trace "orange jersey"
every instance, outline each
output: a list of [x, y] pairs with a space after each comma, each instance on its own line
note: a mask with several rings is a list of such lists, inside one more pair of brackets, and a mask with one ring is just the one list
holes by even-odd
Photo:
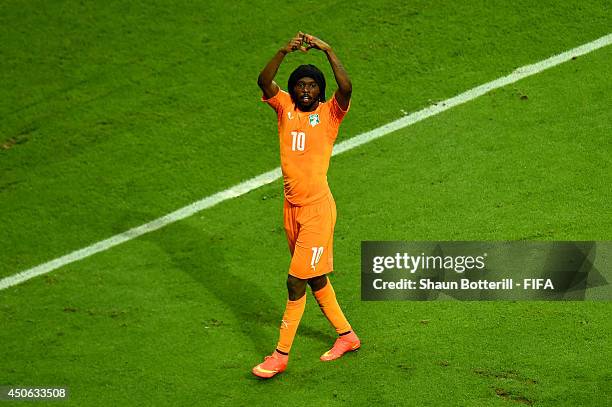
[[334, 142], [335, 142], [340, 124], [347, 111], [341, 109], [334, 95], [328, 102], [319, 102], [317, 109], [311, 112], [302, 112], [295, 105], [287, 92], [280, 90], [273, 98], [261, 99], [277, 111], [281, 161], [281, 165], [284, 181], [284, 194], [286, 199], [295, 206], [302, 206], [310, 204], [322, 199], [330, 193], [327, 181], [327, 172]]

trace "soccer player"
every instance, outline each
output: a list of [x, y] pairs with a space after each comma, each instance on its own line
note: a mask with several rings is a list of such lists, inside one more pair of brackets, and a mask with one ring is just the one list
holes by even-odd
[[[288, 299], [280, 328], [280, 336], [275, 351], [251, 371], [261, 378], [269, 378], [285, 370], [288, 362], [288, 357], [297, 329], [305, 308], [306, 296], [306, 286], [309, 285], [322, 311], [339, 335], [332, 348], [323, 354], [320, 359], [326, 361], [337, 359], [345, 353], [360, 348], [360, 341], [342, 312], [327, 274], [333, 270], [333, 235], [336, 218], [336, 206], [327, 182], [327, 172], [334, 142], [341, 122], [349, 109], [352, 85], [347, 73], [331, 47], [319, 38], [299, 32], [286, 46], [282, 47], [259, 74], [258, 84], [263, 92], [262, 100], [271, 106], [277, 113], [281, 163], [284, 182], [284, 226], [292, 257], [287, 278]], [[281, 63], [287, 54], [297, 50], [305, 51], [316, 49], [325, 53], [333, 71], [338, 87], [331, 100], [326, 101], [325, 92], [326, 83], [323, 73], [314, 65], [302, 65], [293, 71], [288, 80], [288, 93], [282, 90], [273, 80]]]

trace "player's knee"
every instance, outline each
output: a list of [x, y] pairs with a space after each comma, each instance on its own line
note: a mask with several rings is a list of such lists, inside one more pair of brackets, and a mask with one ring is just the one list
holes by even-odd
[[287, 279], [287, 285], [289, 300], [294, 301], [299, 299], [305, 295], [307, 280], [303, 280], [289, 275]]
[[309, 284], [313, 292], [317, 291], [325, 287], [327, 283], [327, 278], [326, 274], [321, 276], [313, 277], [308, 280], [308, 284]]

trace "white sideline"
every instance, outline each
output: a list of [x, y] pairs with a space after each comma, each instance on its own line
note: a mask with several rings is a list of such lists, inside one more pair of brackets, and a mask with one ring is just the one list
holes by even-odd
[[[105, 250], [188, 217], [200, 211], [232, 198], [238, 197], [269, 183], [273, 182], [281, 177], [281, 169], [279, 167], [267, 172], [179, 209], [155, 220], [50, 261], [0, 280], [0, 290], [19, 284], [40, 275], [48, 273], [63, 266]], [[598, 39], [536, 63], [518, 68], [508, 75], [471, 89], [451, 98], [408, 115], [365, 133], [360, 134], [336, 145], [333, 151], [333, 155], [337, 155], [395, 131], [406, 127], [456, 106], [472, 100], [490, 91], [515, 82], [567, 61], [611, 44], [612, 38], [612, 33]]]

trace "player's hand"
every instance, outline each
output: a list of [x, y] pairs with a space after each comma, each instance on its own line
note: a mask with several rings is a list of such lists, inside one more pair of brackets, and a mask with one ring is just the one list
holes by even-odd
[[281, 50], [286, 54], [295, 51], [299, 50], [305, 52], [308, 50], [305, 40], [305, 34], [299, 31]]
[[309, 34], [304, 34], [304, 41], [307, 45], [306, 51], [307, 50], [313, 48], [320, 50], [324, 52], [331, 50], [331, 46], [319, 38]]

